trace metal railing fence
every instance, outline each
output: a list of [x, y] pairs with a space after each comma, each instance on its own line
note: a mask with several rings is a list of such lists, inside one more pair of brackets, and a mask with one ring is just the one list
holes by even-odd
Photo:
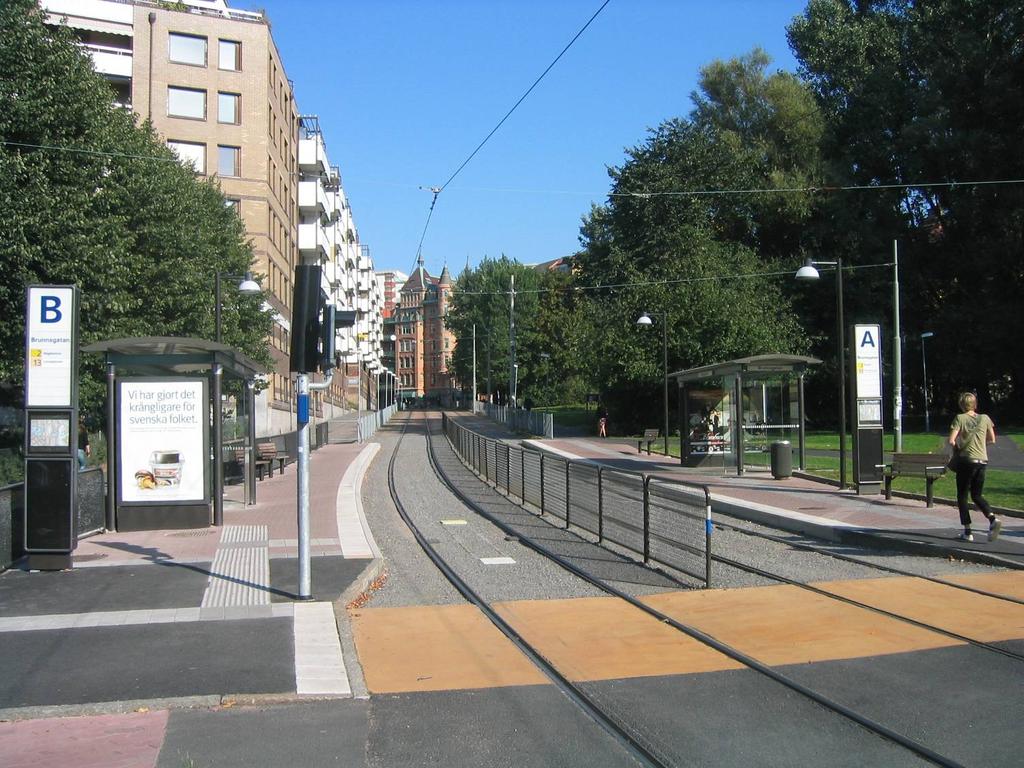
[[460, 458], [481, 477], [498, 489], [560, 521], [564, 527], [575, 526], [595, 535], [599, 542], [611, 542], [642, 557], [644, 563], [658, 563], [702, 580], [706, 588], [711, 586], [712, 519], [710, 489], [704, 485], [661, 479], [649, 474], [605, 467], [581, 460], [572, 460], [490, 439], [470, 430], [443, 414], [444, 433]]
[[485, 403], [480, 403], [480, 409], [484, 415], [493, 420], [503, 423], [514, 430], [553, 439], [553, 417], [552, 413], [546, 413]]
[[387, 424], [397, 410], [397, 405], [392, 405], [380, 410], [368, 412], [358, 419], [357, 424], [357, 441], [361, 443], [368, 439], [381, 427]]

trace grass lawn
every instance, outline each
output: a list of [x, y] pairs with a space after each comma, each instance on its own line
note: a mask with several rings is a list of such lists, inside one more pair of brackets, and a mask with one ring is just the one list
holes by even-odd
[[[1024, 473], [1002, 470], [987, 469], [984, 495], [989, 502], [995, 506], [1024, 511]], [[808, 456], [806, 472], [838, 481], [838, 458]], [[955, 475], [949, 472], [934, 483], [934, 496], [950, 499], [956, 499]], [[894, 480], [892, 487], [896, 490], [920, 494], [925, 494], [926, 485], [924, 479], [899, 477]], [[848, 469], [847, 480], [852, 479], [852, 464]]]
[[[995, 506], [1024, 510], [1024, 473], [990, 469], [986, 473], [985, 497]], [[538, 408], [534, 410], [553, 413], [555, 424], [582, 428], [596, 436], [597, 411], [593, 408], [588, 410], [581, 405]], [[918, 453], [945, 453], [945, 435], [938, 433], [905, 433], [903, 435], [903, 451]], [[807, 456], [806, 472], [838, 481], [838, 457]], [[838, 451], [838, 434], [833, 432], [809, 432], [806, 437], [808, 449]], [[952, 498], [956, 496], [955, 477], [951, 472], [935, 482], [934, 491], [937, 497]], [[926, 485], [923, 479], [909, 478], [896, 478], [892, 487], [900, 491], [924, 494]], [[769, 453], [747, 453], [746, 458], [749, 465], [769, 467]], [[1024, 449], [1024, 432], [1008, 431], [998, 434], [999, 439], [1011, 439]], [[680, 457], [680, 442], [678, 436], [669, 436], [669, 456]], [[852, 479], [852, 436], [848, 435], [847, 478]], [[887, 432], [883, 445], [886, 452], [892, 451], [893, 435]], [[652, 444], [652, 453], [662, 453], [664, 439], [660, 438]], [[624, 437], [634, 440], [639, 439], [642, 435]]]
[[596, 435], [597, 418], [597, 410], [594, 406], [588, 409], [583, 405], [579, 404], [570, 405], [535, 407], [534, 412], [553, 413], [554, 424], [565, 427], [573, 427], [593, 430]]

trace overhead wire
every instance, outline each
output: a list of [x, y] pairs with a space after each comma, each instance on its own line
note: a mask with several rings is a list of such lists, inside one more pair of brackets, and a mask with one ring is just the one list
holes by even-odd
[[[560, 291], [582, 292], [604, 290], [614, 291], [629, 288], [649, 287], [732, 280], [770, 277], [793, 276], [793, 270], [772, 271], [730, 274], [660, 280], [599, 284], [587, 286], [576, 286], [572, 285], [532, 289], [516, 288], [515, 295], [548, 293]], [[511, 291], [470, 291], [460, 290], [458, 295], [469, 296], [508, 296]], [[844, 270], [859, 270], [892, 267], [894, 262], [857, 265], [844, 264]], [[825, 273], [835, 271], [835, 266], [822, 266], [817, 269]]]
[[[916, 181], [881, 184], [815, 185], [800, 187], [727, 188], [649, 191], [593, 192], [570, 190], [481, 187], [457, 187], [462, 190], [504, 193], [546, 195], [565, 195], [649, 198], [679, 196], [702, 196], [756, 194], [804, 194], [858, 191], [882, 191], [895, 189], [948, 188], [1024, 184], [1024, 178], [976, 179], [961, 181], [930, 182]], [[37, 150], [84, 154], [92, 156], [142, 160], [170, 163], [180, 163], [179, 158], [133, 154], [56, 145], [37, 144], [0, 139], [0, 145]], [[430, 187], [408, 183], [372, 181], [374, 184], [408, 189], [415, 188], [439, 193], [444, 188]], [[304, 180], [314, 180], [322, 177], [314, 173], [298, 171], [288, 174]]]
[[430, 188], [433, 193], [433, 197], [424, 228], [417, 251], [417, 264], [420, 258], [422, 246], [438, 197], [472, 160], [552, 69], [589, 27], [612, 0], [605, 0], [580, 29], [529, 87], [476, 147], [455, 170], [444, 183], [439, 186]]

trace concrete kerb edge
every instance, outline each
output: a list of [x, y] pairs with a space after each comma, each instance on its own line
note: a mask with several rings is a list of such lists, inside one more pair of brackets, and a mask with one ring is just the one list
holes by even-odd
[[371, 584], [380, 576], [384, 569], [383, 556], [374, 538], [364, 512], [361, 500], [361, 488], [367, 469], [380, 449], [380, 443], [372, 442], [367, 444], [347, 469], [339, 486], [337, 501], [338, 508], [345, 501], [349, 501], [353, 505], [368, 545], [373, 557], [360, 574], [349, 586], [335, 602], [343, 608], [350, 602], [368, 589]]
[[369, 695], [355, 645], [350, 616], [346, 606], [365, 592], [385, 572], [384, 558], [373, 536], [361, 502], [361, 487], [367, 470], [382, 446], [376, 442], [369, 442], [347, 469], [339, 486], [337, 505], [341, 504], [343, 500], [353, 504], [365, 537], [373, 556], [358, 576], [334, 603], [333, 608], [352, 698], [365, 699]]

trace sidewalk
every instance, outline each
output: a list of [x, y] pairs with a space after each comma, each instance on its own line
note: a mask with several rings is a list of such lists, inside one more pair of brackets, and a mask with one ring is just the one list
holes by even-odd
[[749, 471], [740, 477], [682, 467], [677, 459], [656, 455], [637, 454], [635, 441], [623, 442], [593, 438], [564, 439], [523, 441], [528, 445], [568, 458], [583, 459], [614, 468], [652, 473], [665, 478], [706, 485], [711, 489], [713, 510], [788, 530], [828, 540], [963, 558], [987, 563], [1024, 566], [1024, 519], [1004, 517], [1001, 537], [994, 543], [987, 542], [987, 521], [979, 512], [971, 510], [976, 539], [972, 544], [955, 540], [961, 529], [956, 507], [938, 503], [929, 509], [923, 501], [895, 496], [887, 502], [883, 495], [858, 495], [852, 490], [841, 491], [830, 485], [799, 477], [776, 480], [766, 471]]
[[[214, 707], [240, 700], [294, 701], [352, 695], [335, 616], [335, 604], [362, 591], [375, 576], [381, 559], [362, 517], [359, 492], [362, 476], [379, 445], [330, 444], [310, 454], [310, 507], [313, 601], [295, 601], [298, 582], [296, 465], [257, 484], [257, 504], [245, 508], [240, 485], [225, 489], [225, 524], [222, 528], [101, 534], [79, 541], [71, 572], [31, 572], [12, 569], [0, 575], [0, 639], [6, 651], [0, 658], [0, 722], [0, 743], [0, 764], [111, 765], [110, 761], [91, 763], [74, 749], [98, 726], [122, 736], [126, 745], [153, 740], [153, 730], [165, 727], [168, 718], [153, 713], [184, 707]], [[46, 748], [57, 751], [50, 762], [37, 762], [40, 731], [48, 732]], [[56, 716], [68, 717], [57, 726], [32, 719]], [[35, 756], [30, 763], [18, 763], [26, 754]]]

